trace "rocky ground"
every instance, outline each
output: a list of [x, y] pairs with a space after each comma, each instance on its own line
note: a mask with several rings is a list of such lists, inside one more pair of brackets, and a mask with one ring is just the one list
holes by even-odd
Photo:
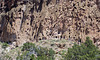
[[51, 48], [57, 52], [57, 53], [62, 50], [68, 51], [66, 50], [71, 47], [72, 47], [75, 42], [73, 41], [63, 40], [65, 39], [61, 40], [53, 39], [55, 40], [42, 40], [36, 43], [33, 44], [37, 44], [35, 45], [48, 48]]

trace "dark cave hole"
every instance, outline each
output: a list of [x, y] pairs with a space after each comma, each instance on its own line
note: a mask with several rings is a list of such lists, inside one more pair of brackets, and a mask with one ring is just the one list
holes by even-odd
[[94, 43], [95, 43], [100, 39], [96, 39], [94, 36], [93, 39]]
[[10, 20], [10, 25], [13, 26], [11, 21]]
[[29, 23], [26, 24], [29, 25]]
[[79, 36], [78, 38], [78, 42], [81, 42], [81, 38]]
[[48, 7], [48, 5], [51, 1], [52, 0], [47, 0], [46, 6], [47, 5]]
[[35, 12], [34, 11], [34, 6], [30, 9], [31, 13]]
[[42, 40], [40, 37], [39, 40]]
[[85, 33], [87, 35], [89, 33], [88, 28], [86, 28]]
[[0, 30], [0, 35], [2, 32], [2, 30]]

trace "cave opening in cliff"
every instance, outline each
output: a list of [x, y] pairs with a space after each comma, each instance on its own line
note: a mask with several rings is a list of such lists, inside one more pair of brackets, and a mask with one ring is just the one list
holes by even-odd
[[48, 7], [48, 5], [51, 1], [52, 0], [47, 0], [46, 6], [47, 5]]
[[0, 30], [0, 37], [2, 33], [2, 30]]

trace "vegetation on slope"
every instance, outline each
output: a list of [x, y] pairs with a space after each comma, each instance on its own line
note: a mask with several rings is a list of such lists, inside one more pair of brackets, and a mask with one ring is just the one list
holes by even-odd
[[21, 55], [17, 57], [17, 60], [54, 60], [54, 57], [55, 51], [54, 51], [51, 49], [43, 48], [39, 46], [36, 46], [32, 43], [27, 42], [27, 43], [24, 44], [22, 50], [23, 51], [24, 51]]
[[3, 43], [2, 46], [2, 48], [6, 49], [9, 45], [7, 43]]
[[74, 46], [73, 47], [68, 49], [68, 53], [64, 56], [64, 60], [100, 60], [100, 52], [96, 46], [94, 45], [93, 44], [92, 40], [88, 39], [90, 38], [88, 36], [86, 39], [86, 42], [81, 44], [81, 45], [74, 44]]
[[[72, 48], [68, 48], [68, 49], [67, 53], [65, 50], [62, 50], [57, 53], [55, 49], [55, 52], [52, 48], [44, 47], [43, 47], [39, 45], [33, 44], [35, 43], [29, 43], [31, 42], [24, 43], [22, 47], [18, 47], [18, 49], [16, 48], [13, 50], [12, 50], [8, 53], [4, 55], [2, 59], [7, 60], [7, 59], [10, 60], [16, 59], [17, 60], [55, 60], [57, 59], [55, 58], [59, 56], [59, 58], [56, 58], [59, 60], [100, 60], [100, 52], [97, 47], [93, 44], [92, 39], [91, 41], [89, 37], [87, 37], [85, 43], [81, 43], [80, 45], [76, 44], [73, 45]], [[4, 44], [1, 44], [3, 49], [5, 49], [8, 45], [6, 43], [2, 43]], [[16, 52], [17, 54], [15, 56], [15, 54]], [[14, 57], [11, 56], [14, 55]], [[14, 51], [15, 53], [13, 54]], [[9, 54], [10, 52], [10, 56]]]

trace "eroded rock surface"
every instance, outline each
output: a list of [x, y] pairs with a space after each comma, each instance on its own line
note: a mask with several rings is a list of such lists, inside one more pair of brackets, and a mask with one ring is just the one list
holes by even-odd
[[75, 41], [84, 42], [86, 37], [88, 36], [95, 42], [93, 43], [97, 43], [98, 46], [100, 44], [96, 42], [98, 41], [100, 41], [100, 0], [89, 0], [91, 1], [85, 0], [73, 0], [75, 1], [69, 0], [11, 0], [12, 2], [9, 1], [9, 0], [5, 3], [6, 0], [3, 3], [3, 0], [0, 4], [0, 29], [1, 41], [10, 42], [17, 42], [16, 45], [19, 45], [25, 42], [30, 41], [46, 40], [55, 38], [58, 39], [75, 40]]

